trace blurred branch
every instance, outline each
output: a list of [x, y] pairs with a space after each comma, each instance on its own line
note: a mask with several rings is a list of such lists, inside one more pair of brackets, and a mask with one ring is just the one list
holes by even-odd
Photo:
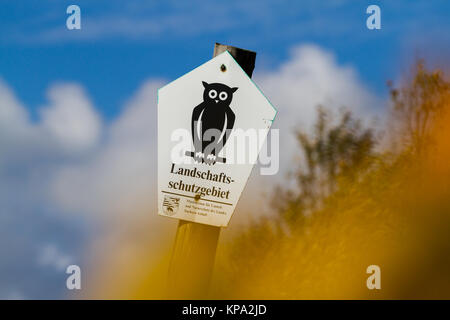
[[438, 70], [431, 72], [426, 70], [423, 60], [419, 60], [414, 67], [414, 75], [411, 80], [402, 87], [398, 89], [394, 88], [390, 81], [388, 84], [393, 105], [394, 116], [404, 135], [400, 139], [409, 144], [417, 153], [421, 154], [427, 145], [432, 142], [430, 139], [430, 130], [436, 118], [442, 116], [442, 113], [445, 109], [445, 104], [448, 100], [450, 95], [450, 84], [444, 78], [442, 72]]
[[297, 223], [301, 216], [307, 215], [319, 208], [323, 200], [337, 189], [337, 176], [344, 176], [348, 179], [353, 179], [368, 166], [373, 155], [373, 149], [375, 142], [372, 128], [363, 128], [359, 120], [354, 119], [350, 111], [341, 110], [337, 123], [333, 122], [332, 114], [320, 105], [317, 111], [317, 120], [312, 135], [300, 130], [295, 133], [305, 160], [295, 173], [298, 188], [298, 192], [291, 190], [283, 190], [280, 186], [277, 190], [274, 202], [278, 211], [289, 224]]

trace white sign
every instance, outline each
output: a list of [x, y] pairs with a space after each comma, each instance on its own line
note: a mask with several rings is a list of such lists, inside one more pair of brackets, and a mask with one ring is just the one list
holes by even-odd
[[225, 52], [158, 90], [158, 213], [164, 216], [222, 227], [227, 225], [235, 208], [276, 114], [276, 110], [234, 59], [229, 52]]

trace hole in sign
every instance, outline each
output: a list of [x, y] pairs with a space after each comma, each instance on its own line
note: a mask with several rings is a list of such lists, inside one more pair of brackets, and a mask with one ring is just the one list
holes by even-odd
[[227, 69], [225, 65], [223, 63], [220, 67], [220, 70], [223, 72], [225, 72]]

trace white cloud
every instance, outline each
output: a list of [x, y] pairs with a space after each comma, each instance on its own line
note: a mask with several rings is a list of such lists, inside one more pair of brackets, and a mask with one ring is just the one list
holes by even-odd
[[28, 141], [32, 140], [32, 128], [29, 122], [28, 114], [25, 109], [15, 96], [11, 89], [0, 78], [0, 148], [2, 152], [0, 155], [0, 164], [5, 161], [5, 157], [11, 157], [14, 152], [16, 145], [23, 145], [24, 143], [28, 144]]
[[[40, 265], [44, 263], [60, 269], [72, 256], [80, 261], [78, 237], [86, 232], [83, 228], [80, 233], [79, 217], [60, 215], [60, 211], [49, 197], [51, 176], [63, 165], [69, 162], [79, 162], [89, 156], [91, 149], [95, 144], [101, 130], [98, 116], [84, 93], [76, 86], [62, 84], [50, 87], [48, 104], [37, 121], [32, 121], [26, 109], [19, 101], [12, 90], [5, 83], [0, 81], [0, 251], [2, 258], [0, 265], [0, 296], [13, 297], [15, 292], [24, 293], [27, 298], [54, 298], [60, 287], [58, 282], [63, 274], [59, 272], [41, 270]], [[43, 258], [36, 260], [36, 255], [43, 254], [39, 244], [45, 242], [58, 242], [58, 249], [57, 253], [45, 249]], [[60, 254], [62, 249], [71, 255]], [[49, 290], [41, 290], [44, 285]], [[49, 275], [55, 282], [49, 281]]]
[[354, 67], [348, 66], [342, 66], [338, 64], [333, 54], [315, 45], [303, 45], [292, 48], [289, 60], [280, 65], [277, 70], [255, 74], [256, 81], [266, 95], [279, 110], [279, 117], [276, 121], [280, 127], [292, 126], [298, 124], [304, 127], [314, 123], [317, 105], [322, 105], [328, 108], [337, 109], [343, 106], [353, 111], [360, 116], [366, 117], [374, 115], [377, 100], [361, 82]]
[[293, 131], [300, 129], [310, 132], [316, 119], [317, 106], [321, 105], [337, 113], [340, 108], [345, 107], [367, 123], [380, 113], [384, 106], [384, 102], [379, 99], [366, 88], [359, 78], [356, 70], [351, 66], [344, 66], [339, 64], [332, 53], [317, 46], [308, 44], [294, 47], [290, 53], [289, 59], [274, 70], [256, 73], [254, 77], [256, 83], [277, 109], [278, 111], [273, 127], [280, 130], [280, 172], [275, 176], [260, 176], [259, 171], [255, 170], [244, 195], [248, 201], [241, 201], [242, 210], [251, 210], [255, 212], [270, 212], [266, 202], [250, 201], [261, 197], [262, 192], [272, 194], [274, 184], [283, 182], [285, 184], [286, 173], [297, 168], [297, 164], [293, 167], [292, 162], [301, 155]]
[[105, 135], [105, 143], [97, 149], [90, 158], [85, 161], [64, 166], [55, 173], [51, 189], [54, 201], [65, 211], [82, 212], [89, 214], [112, 216], [119, 214], [126, 214], [131, 220], [135, 217], [129, 214], [131, 210], [136, 213], [140, 212], [139, 208], [148, 208], [152, 206], [153, 196], [156, 180], [156, 99], [157, 89], [163, 85], [161, 81], [149, 81], [142, 86], [131, 100], [127, 103], [123, 114], [107, 128]]
[[[5, 129], [12, 130], [23, 127], [27, 124], [28, 118], [27, 112], [14, 95], [12, 91], [2, 79], [0, 79], [0, 105], [2, 106], [0, 109], [0, 122], [1, 124], [0, 129], [5, 130]], [[13, 126], [10, 124], [14, 124]]]
[[72, 264], [73, 258], [69, 255], [64, 253], [54, 244], [46, 244], [39, 250], [37, 260], [38, 264], [42, 267], [49, 267], [53, 268], [57, 271], [64, 272], [68, 266]]
[[96, 145], [100, 136], [101, 128], [100, 116], [96, 113], [89, 99], [80, 86], [73, 84], [65, 84], [63, 85], [57, 85], [50, 88], [47, 95], [50, 103], [49, 105], [41, 109], [42, 125], [43, 129], [49, 132], [65, 150], [74, 151], [84, 151], [91, 148]]

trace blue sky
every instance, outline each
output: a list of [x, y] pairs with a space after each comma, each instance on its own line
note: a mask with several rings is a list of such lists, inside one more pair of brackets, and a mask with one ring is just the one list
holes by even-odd
[[[274, 125], [280, 127], [282, 166], [291, 161], [291, 129], [297, 118], [310, 125], [315, 105], [322, 103], [332, 106], [347, 105], [361, 116], [376, 114], [384, 107], [387, 96], [386, 79], [399, 80], [416, 58], [423, 57], [433, 66], [447, 66], [450, 49], [450, 2], [442, 0], [422, 1], [356, 1], [340, 0], [318, 1], [245, 1], [239, 0], [217, 1], [115, 1], [60, 1], [52, 0], [30, 1], [0, 1], [0, 298], [66, 298], [64, 263], [78, 263], [89, 278], [96, 278], [99, 272], [89, 268], [108, 261], [112, 280], [115, 276], [114, 262], [102, 258], [102, 253], [124, 253], [129, 260], [142, 239], [154, 239], [148, 243], [165, 243], [160, 238], [175, 226], [148, 213], [155, 212], [153, 188], [156, 182], [156, 146], [155, 109], [157, 89], [210, 59], [215, 41], [257, 51], [257, 59], [254, 79], [280, 112]], [[82, 30], [66, 30], [66, 7], [74, 3], [81, 7]], [[381, 6], [381, 30], [370, 31], [366, 27], [366, 8], [370, 3]], [[253, 176], [240, 203], [264, 203], [250, 198], [264, 185], [271, 186], [273, 176], [262, 182]], [[117, 257], [119, 264], [128, 261]], [[234, 220], [243, 215], [234, 214]]]
[[[439, 55], [449, 54], [449, 2], [444, 0], [424, 1], [350, 1], [343, 0], [321, 1], [87, 1], [76, 1], [82, 11], [82, 30], [68, 31], [65, 26], [65, 8], [74, 1], [1, 1], [0, 22], [0, 74], [19, 95], [29, 108], [34, 110], [45, 102], [45, 89], [52, 83], [59, 81], [82, 82], [103, 115], [109, 118], [116, 116], [122, 105], [139, 84], [150, 76], [172, 80], [210, 58], [214, 42], [220, 42], [258, 51], [257, 70], [273, 69], [285, 60], [291, 47], [300, 43], [314, 43], [335, 53], [339, 62], [352, 64], [359, 72], [363, 81], [378, 93], [385, 93], [385, 80], [394, 78], [408, 66], [407, 62], [419, 55], [439, 60]], [[369, 31], [365, 25], [367, 5], [375, 3], [382, 7], [382, 30]]]

